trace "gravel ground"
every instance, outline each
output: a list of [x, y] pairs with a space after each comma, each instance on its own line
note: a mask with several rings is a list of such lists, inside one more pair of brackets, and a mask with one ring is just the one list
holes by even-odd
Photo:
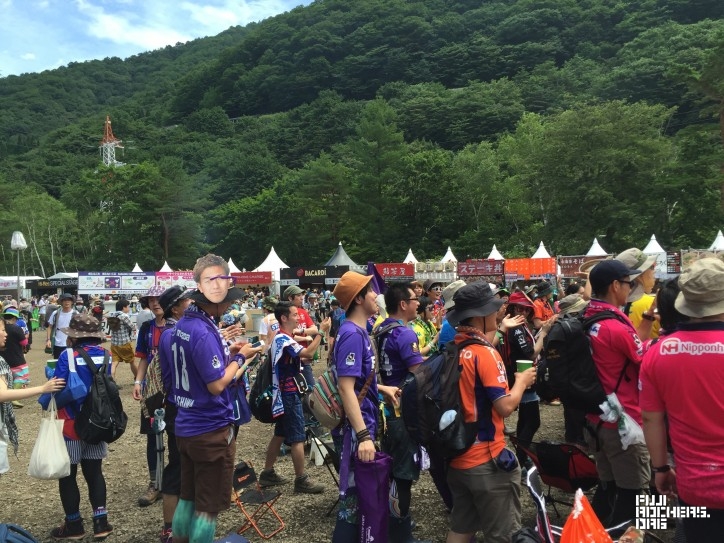
[[[121, 384], [125, 408], [129, 416], [129, 425], [123, 437], [111, 445], [103, 467], [108, 489], [109, 520], [115, 529], [107, 541], [146, 543], [157, 541], [162, 521], [161, 501], [147, 508], [138, 508], [137, 499], [147, 487], [147, 472], [145, 458], [145, 437], [138, 434], [139, 406], [131, 397], [132, 377], [129, 367], [119, 367], [117, 381]], [[21, 524], [41, 541], [51, 541], [49, 531], [63, 521], [63, 514], [56, 482], [33, 479], [27, 475], [27, 466], [37, 432], [41, 413], [40, 406], [33, 400], [25, 400], [25, 408], [16, 411], [20, 435], [20, 447], [18, 458], [10, 457], [11, 471], [0, 477], [2, 496], [0, 500], [0, 521]], [[276, 505], [287, 527], [273, 540], [294, 543], [323, 542], [330, 541], [334, 523], [334, 514], [329, 517], [324, 515], [337, 498], [337, 490], [326, 468], [310, 464], [308, 470], [314, 479], [326, 485], [325, 493], [318, 495], [294, 495], [292, 483], [280, 488], [284, 494]], [[413, 489], [412, 513], [417, 523], [415, 537], [436, 542], [444, 541], [448, 525], [447, 514], [429, 476], [424, 473]], [[251, 461], [260, 471], [266, 446], [272, 434], [271, 426], [254, 421], [241, 429], [237, 443], [237, 459]], [[542, 424], [537, 438], [562, 439], [562, 407], [541, 405]], [[240, 511], [234, 506], [219, 516], [217, 537], [234, 531], [241, 525], [243, 517]], [[47, 357], [40, 348], [34, 348], [28, 356], [33, 384], [44, 380], [43, 368]], [[534, 526], [535, 509], [525, 491], [523, 497], [523, 525]], [[292, 460], [288, 455], [279, 457], [276, 470], [283, 476], [293, 480]], [[78, 479], [81, 490], [81, 513], [86, 519], [90, 518], [91, 510], [84, 481], [79, 473]], [[261, 541], [257, 534], [246, 532], [246, 536], [252, 541]], [[557, 519], [553, 513], [553, 523], [562, 524], [566, 519]], [[514, 427], [515, 414], [507, 423]], [[321, 372], [323, 364], [318, 364], [315, 369]], [[92, 529], [86, 539], [92, 541]]]

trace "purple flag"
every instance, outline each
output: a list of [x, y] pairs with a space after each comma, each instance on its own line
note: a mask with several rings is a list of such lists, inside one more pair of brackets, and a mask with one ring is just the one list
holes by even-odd
[[375, 266], [373, 262], [368, 261], [367, 266], [367, 275], [372, 275], [372, 283], [375, 290], [378, 294], [383, 294], [387, 291], [387, 286], [383, 278]]

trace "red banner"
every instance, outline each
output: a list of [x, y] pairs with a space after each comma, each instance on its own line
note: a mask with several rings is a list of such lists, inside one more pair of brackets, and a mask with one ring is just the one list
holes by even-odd
[[380, 275], [385, 279], [400, 280], [410, 280], [414, 279], [414, 264], [396, 263], [383, 263], [374, 265]]
[[556, 275], [557, 269], [556, 258], [525, 258], [523, 259], [507, 259], [505, 262], [505, 272], [506, 278], [510, 278], [514, 281], [513, 276], [517, 276], [518, 279], [530, 280], [551, 278]]
[[255, 285], [272, 284], [272, 272], [236, 272], [231, 274], [234, 279], [235, 285], [239, 286], [248, 285]]

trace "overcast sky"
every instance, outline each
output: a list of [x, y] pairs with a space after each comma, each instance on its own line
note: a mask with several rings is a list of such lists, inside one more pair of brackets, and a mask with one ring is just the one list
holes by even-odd
[[234, 25], [242, 25], [287, 11], [299, 5], [309, 5], [311, 0], [0, 0], [0, 77], [52, 69], [69, 63], [116, 56], [121, 58], [206, 36], [213, 36]]

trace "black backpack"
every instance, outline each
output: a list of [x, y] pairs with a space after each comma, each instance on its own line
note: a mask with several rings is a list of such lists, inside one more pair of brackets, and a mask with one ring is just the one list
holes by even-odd
[[[457, 344], [450, 342], [446, 344], [445, 350], [427, 359], [420, 365], [415, 373], [409, 373], [402, 385], [401, 406], [402, 417], [406, 428], [411, 438], [428, 449], [431, 453], [443, 458], [453, 458], [463, 453], [474, 443], [479, 425], [477, 421], [465, 423], [462, 408], [459, 383], [462, 367], [459, 362], [459, 352], [465, 347], [472, 344], [485, 345], [481, 340], [469, 339]], [[441, 432], [440, 421], [449, 410], [454, 417]]]
[[33, 536], [25, 529], [15, 524], [11, 524], [0, 524], [0, 543], [39, 543], [37, 539]]
[[[626, 321], [612, 311], [602, 311], [587, 318], [575, 315], [564, 315], [556, 321], [545, 338], [542, 356], [538, 366], [536, 390], [543, 401], [550, 401], [558, 397], [566, 406], [594, 414], [601, 414], [599, 405], [606, 400], [606, 394], [598, 377], [591, 350], [589, 331], [593, 324], [608, 319], [617, 319], [625, 323]], [[613, 392], [616, 392], [624, 375], [629, 361], [626, 362]]]
[[252, 413], [256, 419], [263, 423], [270, 423], [274, 422], [274, 418], [272, 414], [273, 393], [272, 366], [271, 356], [267, 354], [259, 365], [257, 371], [255, 380], [251, 387], [249, 395], [249, 405]]
[[117, 384], [107, 372], [109, 361], [109, 353], [105, 351], [103, 364], [97, 369], [95, 363], [83, 348], [79, 348], [78, 352], [93, 375], [88, 394], [75, 418], [75, 430], [81, 440], [91, 444], [97, 444], [101, 442], [112, 443], [122, 436], [125, 431], [128, 417], [124, 411]]

